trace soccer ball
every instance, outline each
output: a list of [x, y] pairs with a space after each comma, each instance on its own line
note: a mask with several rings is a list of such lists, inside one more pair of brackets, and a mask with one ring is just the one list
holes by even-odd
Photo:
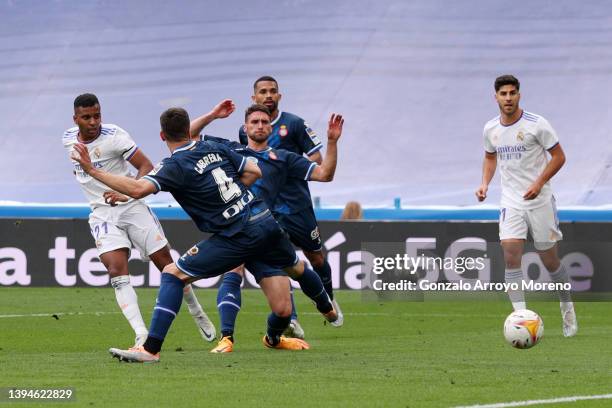
[[542, 320], [538, 314], [530, 310], [525, 309], [512, 312], [506, 319], [504, 325], [504, 336], [507, 342], [516, 348], [523, 349], [531, 348], [537, 344], [542, 336], [544, 331], [544, 325]]

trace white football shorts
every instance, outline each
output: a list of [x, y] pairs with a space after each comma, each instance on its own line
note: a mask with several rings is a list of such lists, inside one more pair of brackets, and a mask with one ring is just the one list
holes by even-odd
[[98, 207], [89, 215], [89, 225], [97, 247], [99, 255], [117, 249], [126, 248], [130, 251], [133, 246], [138, 250], [143, 261], [147, 261], [149, 255], [161, 249], [168, 244], [161, 225], [156, 217], [147, 205], [140, 201], [136, 200], [127, 204], [114, 207]]
[[524, 210], [512, 208], [502, 208], [500, 212], [499, 227], [499, 232], [500, 240], [511, 239], [527, 239], [528, 231], [531, 235], [536, 249], [542, 251], [552, 248], [556, 242], [562, 240], [563, 236], [559, 227], [559, 223], [554, 196], [546, 205], [534, 209]]

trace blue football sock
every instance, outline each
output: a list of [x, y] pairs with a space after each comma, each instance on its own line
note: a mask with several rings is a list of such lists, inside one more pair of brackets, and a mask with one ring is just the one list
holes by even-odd
[[155, 307], [154, 309], [149, 331], [149, 335], [144, 345], [145, 349], [155, 355], [161, 348], [161, 346], [174, 319], [180, 310], [183, 294], [184, 282], [175, 276], [169, 273], [162, 273], [160, 286]]
[[319, 267], [313, 267], [315, 271], [319, 276], [328, 295], [333, 300], [333, 296], [332, 273], [331, 268], [326, 259], [324, 259], [323, 265]]
[[293, 286], [292, 288], [290, 283], [290, 296], [291, 300], [292, 310], [290, 318], [292, 320], [297, 320], [297, 311], [294, 300], [294, 291]]
[[217, 298], [217, 307], [220, 315], [221, 331], [223, 337], [229, 336], [233, 336], [237, 315], [241, 307], [241, 290], [240, 286], [242, 282], [242, 275], [235, 273], [229, 272], [224, 274], [221, 286], [219, 288]]
[[279, 316], [274, 313], [270, 313], [268, 317], [267, 326], [267, 333], [266, 333], [269, 343], [274, 346], [280, 342], [280, 337], [284, 331], [288, 326], [290, 322], [291, 318], [290, 316], [284, 317]]
[[318, 310], [323, 313], [327, 313], [333, 309], [328, 296], [324, 288], [320, 278], [313, 270], [304, 266], [304, 272], [301, 277], [295, 280], [299, 283], [302, 290], [310, 299], [314, 301]]

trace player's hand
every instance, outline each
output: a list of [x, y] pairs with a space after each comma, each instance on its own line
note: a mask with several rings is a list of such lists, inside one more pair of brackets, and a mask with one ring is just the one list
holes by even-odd
[[483, 184], [477, 189], [475, 193], [478, 200], [480, 202], [484, 201], [486, 199], [488, 190], [488, 186]]
[[532, 200], [536, 198], [539, 194], [541, 190], [544, 186], [538, 182], [536, 182], [531, 185], [523, 196], [524, 200]]
[[93, 167], [89, 153], [87, 148], [84, 144], [78, 143], [74, 145], [74, 150], [71, 154], [71, 157], [79, 163], [81, 167], [84, 172], [89, 174]]
[[106, 203], [111, 205], [112, 206], [116, 206], [118, 202], [127, 202], [129, 199], [129, 197], [115, 191], [110, 190], [103, 192], [103, 196], [104, 198]]
[[232, 114], [235, 110], [235, 105], [231, 99], [225, 99], [215, 106], [211, 112], [214, 118], [219, 119], [226, 118]]
[[342, 115], [333, 113], [330, 118], [328, 125], [328, 129], [327, 133], [328, 141], [336, 141], [341, 137], [344, 121]]

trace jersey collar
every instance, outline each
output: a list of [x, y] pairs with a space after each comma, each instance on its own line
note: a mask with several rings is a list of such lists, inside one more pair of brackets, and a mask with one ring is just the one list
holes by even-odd
[[276, 118], [277, 119], [275, 119], [269, 124], [272, 126], [274, 126], [279, 120], [283, 113], [283, 112], [279, 110], [279, 112]]
[[501, 114], [500, 117], [499, 122], [502, 127], [510, 127], [514, 125], [520, 121], [523, 117], [524, 111], [523, 109], [520, 116], [517, 120], [510, 124], [506, 125], [504, 125], [501, 121]]
[[194, 146], [197, 143], [194, 141], [192, 141], [176, 149], [171, 153], [174, 154], [181, 151], [187, 150]]

